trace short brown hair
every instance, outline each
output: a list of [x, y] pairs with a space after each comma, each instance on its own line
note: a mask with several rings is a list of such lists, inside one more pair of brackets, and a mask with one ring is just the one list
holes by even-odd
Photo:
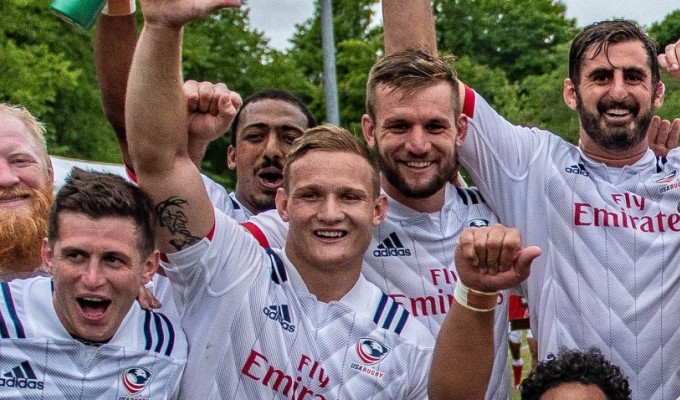
[[378, 61], [371, 69], [369, 73], [366, 90], [366, 110], [370, 118], [375, 121], [376, 93], [379, 86], [384, 86], [393, 90], [400, 90], [405, 95], [409, 95], [422, 89], [430, 87], [443, 82], [451, 86], [454, 109], [454, 117], [461, 113], [461, 104], [458, 91], [458, 80], [454, 71], [450, 65], [455, 59], [451, 56], [441, 58], [420, 50], [406, 50], [389, 55]]
[[138, 248], [142, 258], [148, 257], [155, 248], [156, 214], [151, 202], [141, 189], [117, 175], [106, 173], [86, 171], [75, 167], [56, 196], [49, 214], [48, 241], [53, 247], [59, 236], [59, 214], [66, 212], [84, 215], [92, 219], [98, 219], [108, 217], [131, 218], [136, 229]]
[[371, 172], [373, 191], [374, 196], [377, 197], [380, 192], [379, 172], [376, 159], [368, 147], [355, 136], [345, 129], [336, 126], [331, 124], [322, 124], [322, 125], [306, 130], [304, 134], [295, 141], [291, 149], [286, 157], [286, 161], [283, 172], [283, 188], [287, 192], [289, 188], [290, 165], [308, 153], [315, 151], [340, 152], [354, 154], [366, 160], [371, 167]]

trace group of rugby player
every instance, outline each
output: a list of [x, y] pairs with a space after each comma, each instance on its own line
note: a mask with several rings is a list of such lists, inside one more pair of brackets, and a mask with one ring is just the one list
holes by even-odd
[[[652, 116], [665, 97], [658, 67], [680, 78], [680, 44], [668, 46], [658, 58], [653, 42], [633, 23], [612, 20], [588, 27], [573, 41], [564, 101], [579, 114], [580, 145], [574, 146], [546, 131], [512, 125], [496, 113], [475, 91], [458, 81], [447, 60], [436, 56], [430, 1], [383, 0], [386, 54], [369, 72], [362, 130], [366, 145], [344, 129], [326, 124], [318, 127], [305, 105], [284, 90], [259, 92], [243, 101], [223, 83], [184, 81], [180, 70], [183, 26], [220, 8], [241, 6], [239, 0], [141, 0], [145, 24], [137, 43], [132, 6], [99, 18], [95, 52], [105, 111], [117, 134], [132, 183], [112, 175], [75, 170], [53, 200], [53, 168], [46, 150], [42, 126], [23, 108], [0, 105], [0, 206], [7, 218], [0, 230], [7, 239], [2, 264], [4, 280], [47, 275], [3, 283], [0, 299], [0, 393], [6, 398], [280, 398], [311, 399], [418, 398], [505, 399], [510, 395], [507, 355], [508, 289], [523, 284], [542, 362], [521, 389], [523, 398], [632, 398], [675, 399], [680, 393], [677, 374], [680, 319], [673, 316], [680, 274], [672, 267], [680, 252], [673, 239], [680, 224], [677, 195], [663, 188], [676, 180], [677, 149], [658, 157], [648, 148], [648, 133], [666, 148], [674, 147], [680, 125]], [[207, 144], [232, 127], [233, 132], [226, 163], [237, 172], [237, 187], [230, 195], [198, 171]], [[454, 186], [457, 160], [467, 169], [479, 189]], [[149, 286], [164, 305], [157, 311], [144, 310], [134, 299], [145, 296]], [[565, 171], [578, 164], [581, 174]]]

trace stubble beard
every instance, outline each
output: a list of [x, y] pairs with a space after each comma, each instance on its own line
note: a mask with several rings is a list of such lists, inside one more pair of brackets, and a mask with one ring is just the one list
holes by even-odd
[[30, 193], [31, 203], [29, 207], [18, 207], [14, 209], [0, 210], [0, 269], [0, 275], [6, 280], [19, 277], [27, 277], [31, 275], [42, 266], [41, 257], [41, 248], [43, 239], [47, 236], [48, 217], [54, 197], [51, 183], [43, 189], [26, 189], [21, 192]]

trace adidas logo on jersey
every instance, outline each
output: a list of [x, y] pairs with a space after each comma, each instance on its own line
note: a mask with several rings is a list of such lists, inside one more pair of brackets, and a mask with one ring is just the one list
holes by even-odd
[[3, 373], [0, 377], [0, 388], [7, 387], [12, 387], [20, 389], [33, 389], [44, 390], [44, 383], [37, 380], [37, 377], [33, 369], [28, 361], [25, 361], [8, 371]]
[[382, 241], [382, 244], [378, 245], [376, 250], [373, 251], [373, 255], [376, 257], [409, 256], [411, 256], [411, 250], [404, 247], [404, 246], [394, 231], [387, 238]]
[[590, 174], [586, 171], [585, 166], [581, 163], [579, 163], [565, 168], [565, 172], [580, 175], [588, 177]]
[[263, 313], [269, 318], [279, 323], [285, 331], [291, 332], [291, 333], [295, 331], [295, 325], [292, 324], [292, 319], [289, 310], [289, 306], [285, 304], [280, 305], [271, 305], [263, 309]]

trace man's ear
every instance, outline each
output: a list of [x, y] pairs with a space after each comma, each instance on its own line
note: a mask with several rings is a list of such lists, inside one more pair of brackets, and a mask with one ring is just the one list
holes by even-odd
[[276, 207], [278, 212], [280, 216], [284, 222], [288, 222], [289, 217], [288, 210], [288, 197], [283, 188], [278, 188], [276, 193], [275, 200]]
[[226, 160], [228, 168], [231, 170], [236, 170], [236, 158], [235, 160], [236, 154], [236, 149], [233, 145], [229, 145], [227, 152]]
[[577, 106], [577, 100], [576, 89], [573, 83], [570, 78], [565, 78], [563, 85], [563, 98], [566, 105], [572, 110], [576, 110]]
[[656, 109], [660, 108], [663, 104], [665, 99], [665, 85], [662, 81], [658, 81], [660, 82], [657, 82], [656, 87], [654, 99], [654, 105], [655, 109]]
[[362, 132], [365, 140], [369, 147], [374, 148], [375, 146], [375, 125], [373, 121], [369, 115], [364, 114], [361, 120]]
[[458, 118], [456, 122], [457, 133], [456, 134], [456, 146], [459, 147], [462, 145], [467, 134], [468, 128], [468, 120], [466, 115], [461, 113]]
[[152, 279], [158, 268], [160, 260], [160, 253], [158, 250], [154, 250], [148, 258], [144, 264], [144, 268], [142, 274], [142, 284], [146, 284]]
[[385, 217], [387, 211], [388, 203], [388, 199], [384, 194], [380, 194], [376, 199], [374, 209], [373, 226], [377, 226], [382, 222]]
[[41, 254], [42, 264], [51, 275], [53, 275], [53, 265], [52, 261], [53, 255], [53, 251], [47, 239], [48, 238], [44, 238], [41, 245]]

